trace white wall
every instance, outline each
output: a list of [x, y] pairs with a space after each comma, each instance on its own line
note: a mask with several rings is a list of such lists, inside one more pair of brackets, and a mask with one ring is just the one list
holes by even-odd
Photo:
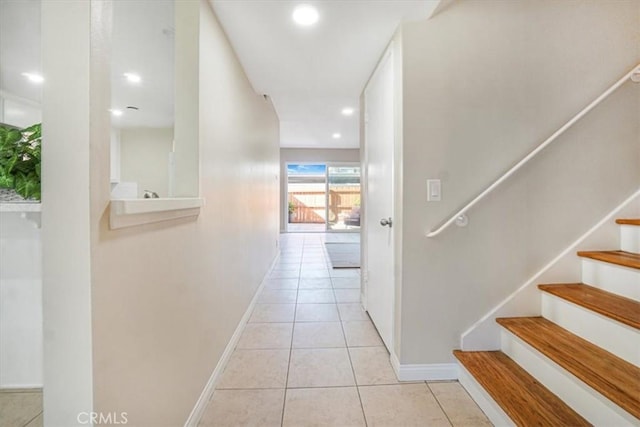
[[327, 163], [334, 162], [338, 163], [343, 162], [356, 163], [360, 162], [360, 149], [318, 149], [296, 148], [280, 148], [280, 201], [279, 205], [280, 217], [280, 230], [285, 232], [288, 218], [287, 203], [287, 172], [286, 167], [287, 163]]
[[120, 134], [120, 152], [121, 166], [120, 177], [122, 182], [136, 182], [138, 186], [138, 197], [142, 197], [145, 190], [155, 191], [160, 197], [168, 197], [169, 183], [169, 154], [172, 150], [173, 142], [173, 128], [138, 128], [134, 129], [121, 129]]
[[119, 129], [112, 128], [110, 132], [110, 179], [111, 183], [116, 183], [120, 182], [121, 178], [121, 133]]
[[200, 195], [207, 201], [198, 219], [182, 219], [116, 230], [109, 230], [110, 168], [110, 83], [109, 52], [111, 1], [90, 1], [43, 2], [44, 73], [50, 81], [44, 92], [43, 203], [44, 349], [44, 421], [47, 426], [69, 426], [81, 424], [77, 414], [94, 410], [106, 414], [126, 412], [129, 425], [177, 426], [185, 422], [277, 252], [279, 144], [278, 120], [272, 105], [254, 92], [207, 2], [179, 2], [201, 21], [190, 26], [201, 31], [193, 47], [203, 59], [194, 73], [201, 77], [195, 84], [200, 95], [192, 109], [176, 109], [176, 126], [196, 128], [201, 136], [198, 141]]
[[[92, 2], [80, 1], [44, 1], [42, 5], [42, 48], [43, 72], [48, 82], [43, 88], [42, 205], [44, 361], [43, 370], [43, 388], [44, 424], [48, 426], [78, 426], [77, 416], [80, 411], [91, 411], [93, 404], [91, 282], [90, 183], [90, 153], [89, 149], [91, 116], [90, 89], [90, 72], [92, 61], [90, 54], [91, 10]], [[104, 161], [108, 162], [109, 125], [104, 130], [107, 151], [103, 155]], [[102, 114], [108, 118], [108, 107], [104, 105]], [[109, 172], [107, 163], [106, 178], [108, 186]], [[107, 18], [101, 22], [105, 25], [110, 24]]]
[[176, 142], [174, 160], [175, 180], [172, 184], [172, 191], [176, 197], [193, 197], [200, 194], [199, 146], [200, 142], [198, 120], [200, 104], [199, 92], [200, 72], [199, 64], [201, 53], [199, 39], [201, 32], [199, 20], [200, 9], [196, 1], [174, 1], [175, 21], [174, 63], [175, 67], [174, 138]]
[[42, 119], [42, 115], [41, 106], [36, 102], [13, 96], [0, 90], [0, 123], [7, 124], [21, 128], [29, 127], [34, 124], [41, 123]]
[[34, 222], [19, 212], [0, 212], [0, 388], [25, 388], [42, 387], [42, 257], [41, 231], [36, 225], [39, 220], [40, 213], [30, 213], [25, 215], [36, 217]]
[[92, 231], [93, 377], [96, 412], [127, 411], [130, 426], [175, 426], [184, 424], [275, 255], [278, 236], [278, 201], [279, 139], [278, 120], [272, 105], [254, 92], [207, 2], [198, 2], [180, 2], [189, 7], [196, 6], [195, 16], [200, 16], [200, 41], [191, 47], [200, 52], [199, 69], [195, 115], [176, 107], [176, 129], [194, 125], [199, 134], [199, 187], [206, 204], [197, 220], [184, 219], [112, 231], [108, 229], [108, 159], [100, 157], [100, 152], [108, 148], [108, 138], [92, 138]]
[[[628, 83], [469, 213], [470, 221], [467, 228], [452, 227], [433, 240], [423, 235], [482, 190], [640, 61], [640, 3], [634, 0], [565, 2], [549, 0], [527, 0], [512, 2], [487, 0], [455, 2], [429, 21], [405, 24], [402, 29], [404, 74], [403, 107], [404, 111], [402, 179], [404, 188], [401, 344], [400, 359], [403, 364], [444, 363], [452, 361], [451, 350], [458, 347], [461, 333], [522, 284], [538, 270], [640, 186], [640, 86]], [[442, 179], [443, 202], [426, 203], [426, 179]]]

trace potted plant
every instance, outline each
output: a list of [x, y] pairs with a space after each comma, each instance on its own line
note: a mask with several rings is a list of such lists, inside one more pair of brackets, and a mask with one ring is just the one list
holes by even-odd
[[0, 189], [7, 189], [16, 193], [25, 199], [40, 200], [41, 196], [41, 124], [36, 124], [22, 130], [0, 124]]
[[289, 201], [288, 204], [288, 221], [289, 223], [293, 222], [294, 215], [295, 209], [295, 204], [291, 201]]

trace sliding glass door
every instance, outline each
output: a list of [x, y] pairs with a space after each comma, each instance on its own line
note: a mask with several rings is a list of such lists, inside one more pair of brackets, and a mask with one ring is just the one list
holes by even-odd
[[287, 204], [285, 212], [287, 212], [287, 231], [292, 232], [358, 231], [360, 227], [360, 168], [358, 164], [330, 164], [320, 163], [316, 164], [292, 163], [287, 165]]
[[287, 230], [291, 232], [322, 232], [326, 230], [326, 182], [327, 166], [323, 164], [287, 164], [287, 199], [288, 225]]
[[360, 205], [361, 201], [360, 186], [360, 167], [355, 165], [348, 166], [329, 166], [327, 169], [327, 230], [342, 231], [360, 229]]

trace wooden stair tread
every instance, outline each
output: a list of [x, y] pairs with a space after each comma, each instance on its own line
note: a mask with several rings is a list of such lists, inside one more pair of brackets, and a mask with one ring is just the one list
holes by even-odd
[[595, 345], [573, 334], [548, 320], [541, 317], [522, 317], [518, 318], [503, 318], [495, 319], [498, 323], [598, 392], [640, 420], [640, 369]]
[[578, 251], [578, 256], [623, 266], [638, 269], [640, 269], [640, 254], [618, 250], [616, 251]]
[[569, 284], [551, 284], [539, 285], [538, 288], [543, 291], [586, 308], [593, 311], [637, 329], [640, 329], [640, 302], [624, 297], [581, 283], [573, 283]]
[[589, 423], [505, 354], [499, 351], [489, 351], [467, 352], [456, 350], [454, 355], [511, 419], [517, 426], [591, 426]]
[[629, 225], [640, 226], [640, 219], [617, 219], [616, 222], [617, 224], [622, 225]]

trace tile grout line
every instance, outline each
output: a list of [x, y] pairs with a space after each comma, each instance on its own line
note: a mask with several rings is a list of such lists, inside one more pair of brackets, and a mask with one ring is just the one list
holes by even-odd
[[27, 427], [37, 418], [44, 413], [42, 409], [41, 411], [28, 421], [26, 423], [23, 427]]
[[[350, 348], [347, 341], [346, 333], [344, 327], [344, 323], [342, 320], [342, 316], [338, 309], [338, 314], [340, 321], [341, 327], [345, 341], [346, 348], [349, 361], [351, 368], [352, 373], [354, 380], [355, 388], [357, 393], [360, 406], [364, 421], [366, 427], [368, 426], [366, 415], [360, 392], [359, 386], [355, 372], [350, 352]], [[334, 299], [335, 297], [335, 288], [334, 291]], [[333, 286], [333, 279], [332, 284]]]
[[431, 388], [428, 381], [425, 381], [426, 386], [427, 388], [434, 398], [436, 402], [445, 416], [450, 425], [453, 426], [453, 424], [448, 414], [440, 402], [438, 398]]
[[[380, 384], [368, 384], [356, 386], [352, 385], [333, 385], [327, 386], [323, 385], [319, 386], [303, 386], [287, 387], [286, 390], [296, 390], [319, 389], [333, 389], [354, 388], [361, 387], [359, 388], [374, 387], [384, 387], [389, 386], [400, 385], [405, 384], [387, 383], [382, 383]], [[246, 391], [259, 390], [285, 390], [285, 388], [271, 387], [262, 387], [254, 388], [240, 387], [235, 388], [227, 388], [215, 389], [218, 390], [231, 390], [235, 391], [242, 390]], [[418, 384], [416, 383], [407, 383], [410, 384]]]
[[[338, 314], [345, 341], [347, 348], [347, 353], [351, 367], [355, 385], [356, 390], [360, 404], [361, 409], [365, 425], [365, 427], [368, 426], [368, 423], [360, 391], [360, 387], [357, 380], [350, 351], [350, 347], [347, 341], [346, 332], [344, 326], [344, 321], [343, 317], [338, 307]], [[331, 269], [335, 270], [332, 265], [330, 271], [332, 288], [336, 302], [336, 306], [338, 306], [338, 302], [334, 280], [334, 279], [338, 278], [331, 275]], [[326, 246], [325, 251], [326, 253]]]
[[[298, 300], [299, 289], [301, 277], [302, 261], [302, 257], [298, 269], [298, 285], [296, 289], [296, 299], [294, 307], [294, 313], [292, 325], [292, 332], [289, 351], [289, 357], [287, 369], [287, 373], [285, 377], [284, 391], [283, 398], [282, 408], [281, 423], [281, 427], [285, 426], [284, 425], [284, 419], [286, 407], [286, 403], [288, 386], [288, 381], [292, 360], [293, 342], [295, 330], [296, 319]], [[304, 257], [304, 239], [303, 244], [301, 250]]]
[[487, 415], [484, 411], [473, 398], [466, 388], [460, 384], [459, 380], [454, 381], [460, 386], [466, 395], [480, 412], [489, 420], [488, 416]]

